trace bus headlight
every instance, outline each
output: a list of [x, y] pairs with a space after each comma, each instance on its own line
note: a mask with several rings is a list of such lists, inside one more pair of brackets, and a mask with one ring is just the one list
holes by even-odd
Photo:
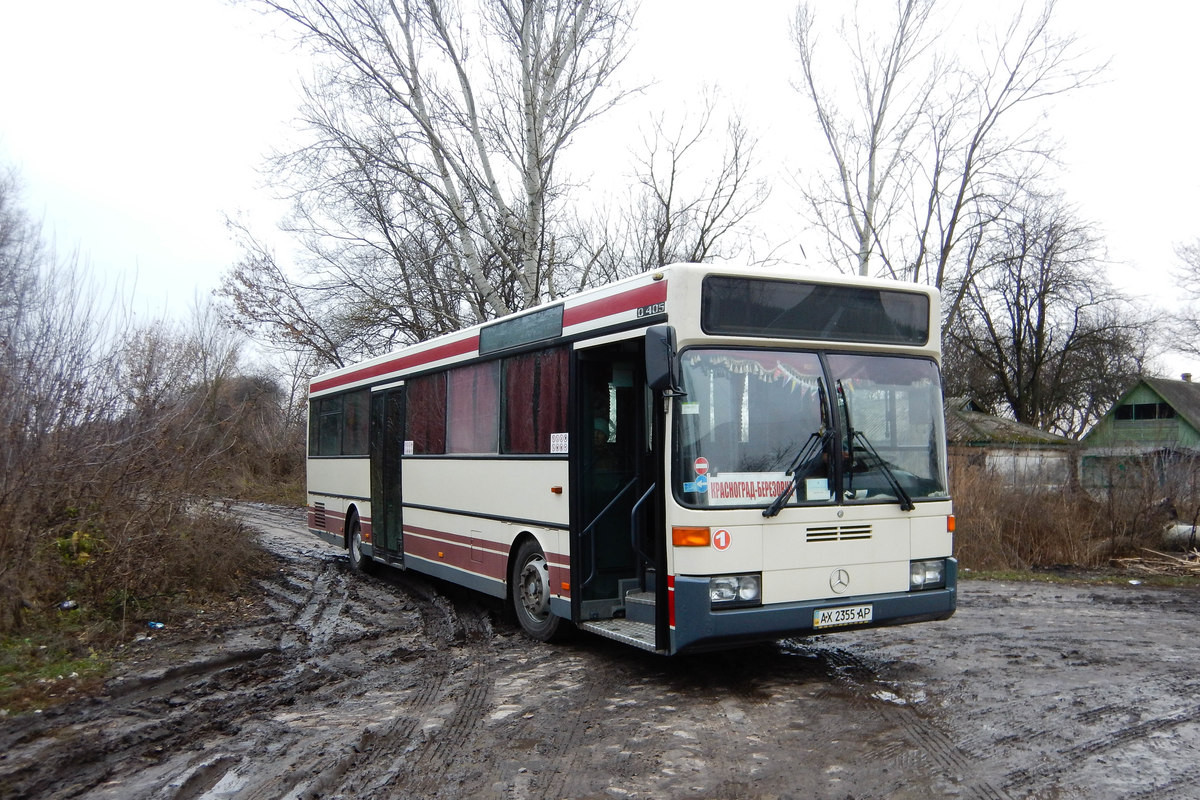
[[719, 576], [710, 578], [709, 591], [712, 608], [723, 608], [761, 605], [761, 574]]
[[946, 584], [946, 568], [944, 559], [910, 562], [910, 590], [944, 588]]

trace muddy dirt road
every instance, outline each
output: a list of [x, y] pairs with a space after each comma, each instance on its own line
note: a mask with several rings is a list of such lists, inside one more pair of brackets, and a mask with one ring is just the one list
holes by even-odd
[[720, 654], [666, 659], [586, 636], [564, 646], [532, 643], [501, 619], [491, 601], [401, 572], [366, 578], [351, 574], [344, 554], [307, 536], [300, 512], [243, 508], [282, 566], [241, 620], [199, 635], [166, 629], [145, 642], [128, 671], [110, 681], [103, 697], [0, 721], [0, 798], [463, 798], [929, 798], [1200, 798], [1200, 594], [1193, 590], [965, 582], [959, 614], [944, 623], [827, 636]]

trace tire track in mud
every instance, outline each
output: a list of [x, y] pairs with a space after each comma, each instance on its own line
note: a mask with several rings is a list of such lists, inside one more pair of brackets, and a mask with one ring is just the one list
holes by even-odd
[[[117, 771], [110, 762], [115, 757], [139, 760], [151, 764], [159, 760], [160, 754], [197, 737], [227, 727], [228, 721], [209, 717], [209, 707], [218, 707], [222, 717], [235, 708], [237, 692], [223, 688], [258, 682], [253, 676], [278, 669], [274, 646], [228, 653], [181, 667], [173, 667], [112, 685], [108, 696], [91, 701], [65, 728], [56, 724], [57, 713], [37, 719], [38, 725], [25, 731], [19, 740], [3, 742], [5, 757], [20, 751], [22, 756], [13, 770], [0, 761], [0, 795], [10, 799], [75, 797], [111, 779]], [[205, 692], [209, 695], [196, 702], [189, 697]], [[62, 775], [70, 774], [70, 783], [63, 785]], [[199, 687], [214, 686], [211, 692]]]
[[1010, 795], [976, 772], [978, 759], [925, 715], [911, 702], [896, 691], [899, 687], [880, 679], [880, 665], [869, 657], [840, 646], [829, 646], [830, 638], [802, 644], [791, 642], [783, 643], [789, 652], [806, 655], [813, 651], [825, 662], [831, 679], [851, 689], [854, 695], [848, 701], [852, 707], [869, 708], [891, 727], [903, 735], [903, 739], [895, 738], [872, 756], [897, 765], [900, 777], [865, 794], [854, 794], [856, 798], [876, 797], [885, 800], [905, 789], [913, 774], [922, 771], [955, 786], [955, 795], [973, 800], [1010, 800]]
[[[916, 761], [924, 760], [941, 772], [941, 776], [961, 787], [960, 796], [977, 800], [1011, 800], [1005, 788], [997, 787], [987, 780], [974, 775], [975, 761], [956, 745], [947, 734], [932, 724], [912, 708], [893, 705], [890, 701], [880, 701], [884, 704], [879, 713], [883, 718], [891, 722], [905, 734], [915, 747]], [[909, 759], [901, 758], [901, 763]]]
[[[734, 800], [759, 794], [759, 780], [774, 784], [796, 768], [796, 746], [803, 738], [804, 723], [789, 725], [792, 738], [778, 741], [758, 720], [772, 716], [776, 708], [790, 708], [800, 715], [845, 703], [844, 676], [861, 668], [859, 662], [847, 653], [815, 641], [790, 641], [694, 658], [678, 691], [682, 698], [694, 695], [713, 699], [709, 708], [685, 714], [680, 729], [672, 732], [683, 741], [671, 742], [668, 751], [683, 754], [679, 769], [693, 781], [687, 787], [697, 795]], [[821, 769], [810, 772], [797, 790], [800, 796], [843, 783], [836, 763], [828, 760]], [[839, 738], [839, 733], [822, 734], [816, 738]], [[814, 749], [824, 749], [823, 742]]]
[[[115, 684], [114, 699], [95, 711], [95, 730], [83, 730], [66, 737], [50, 723], [28, 729], [24, 739], [40, 750], [13, 773], [0, 764], [0, 793], [7, 797], [72, 797], [83, 791], [91, 796], [176, 798], [304, 796], [306, 782], [321, 788], [336, 784], [338, 758], [326, 755], [353, 752], [376, 737], [411, 739], [417, 723], [398, 718], [391, 728], [378, 726], [377, 692], [396, 694], [381, 664], [412, 661], [457, 638], [488, 639], [487, 620], [473, 620], [468, 627], [456, 622], [448, 603], [428, 588], [408, 594], [384, 583], [363, 590], [339, 557], [291, 555], [285, 558], [279, 576], [261, 584], [269, 612], [261, 625], [243, 627], [238, 638], [258, 641], [252, 648]], [[440, 679], [449, 673], [451, 661], [421, 658], [415, 668], [414, 712], [438, 700], [446, 690]], [[320, 729], [319, 720], [331, 706], [352, 722]], [[405, 608], [410, 619], [392, 623], [388, 618]], [[96, 761], [94, 768], [79, 764], [81, 751]], [[66, 772], [73, 773], [70, 786], [58, 785]], [[9, 736], [7, 752], [21, 741]], [[133, 761], [136, 776], [122, 768]]]
[[[185, 780], [176, 800], [193, 800], [210, 796], [226, 797], [232, 791], [242, 798], [285, 797], [304, 777], [304, 769], [295, 769], [308, 750], [302, 738], [279, 716], [286, 715], [299, 720], [311, 714], [304, 706], [318, 701], [322, 694], [344, 683], [345, 676], [322, 660], [338, 644], [352, 644], [364, 638], [366, 633], [359, 624], [342, 631], [349, 591], [345, 576], [336, 561], [323, 557], [297, 570], [289, 570], [279, 581], [260, 583], [272, 607], [283, 617], [277, 645], [281, 661], [286, 665], [277, 679], [266, 684], [265, 694], [286, 693], [287, 699], [262, 710], [248, 732], [242, 725], [236, 750], [223, 741], [209, 744], [217, 754], [188, 767], [193, 776]], [[272, 751], [276, 757], [274, 765], [264, 767], [260, 760], [263, 752]], [[196, 777], [206, 776], [202, 784]]]
[[1176, 775], [1167, 781], [1153, 785], [1140, 792], [1128, 795], [1122, 800], [1194, 800], [1200, 781], [1200, 766], [1195, 766]]
[[[160, 789], [152, 789], [146, 796], [169, 796], [185, 800], [210, 796], [277, 797], [301, 780], [303, 773], [282, 767], [296, 764], [295, 750], [303, 750], [302, 737], [276, 719], [286, 709], [302, 708], [342, 679], [336, 670], [326, 669], [319, 659], [340, 642], [354, 643], [364, 637], [360, 625], [343, 631], [342, 619], [347, 597], [347, 584], [335, 561], [320, 558], [299, 570], [288, 570], [280, 580], [260, 584], [279, 619], [279, 630], [273, 644], [279, 666], [274, 672], [257, 674], [243, 688], [241, 695], [218, 691], [195, 701], [188, 710], [192, 715], [222, 720], [215, 725], [218, 735], [200, 743], [200, 755], [172, 759], [160, 771]], [[276, 755], [275, 766], [262, 766], [261, 757], [266, 751]], [[238, 735], [230, 740], [230, 729]]]
[[[340, 569], [335, 574], [326, 569], [313, 580], [313, 597], [294, 617], [300, 631], [311, 631], [307, 645], [311, 657], [335, 670], [330, 651], [337, 650], [335, 661], [354, 673], [355, 687], [348, 698], [342, 690], [346, 680], [323, 688], [314, 699], [336, 706], [338, 717], [362, 720], [357, 726], [349, 725], [333, 743], [327, 737], [298, 747], [306, 756], [292, 755], [292, 762], [306, 761], [303, 770], [288, 770], [290, 782], [286, 795], [280, 795], [279, 775], [259, 777], [261, 797], [338, 797], [344, 789], [352, 797], [389, 785], [397, 770], [387, 764], [403, 763], [401, 756], [413, 748], [412, 742], [419, 737], [423, 716], [450, 691], [445, 682], [453, 662], [437, 656], [439, 649], [462, 635], [453, 608], [428, 587], [414, 586], [402, 577], [389, 580], [364, 579]], [[412, 690], [398, 692], [390, 675], [395, 664], [410, 664]], [[417, 625], [389, 624], [386, 617], [398, 607], [420, 617]], [[403, 643], [386, 638], [389, 633], [407, 634]], [[350, 602], [348, 587], [353, 585], [356, 602]], [[357, 645], [352, 656], [344, 648], [349, 644]], [[252, 770], [262, 771], [259, 765], [249, 765]]]
[[[379, 670], [365, 681], [360, 697], [376, 711], [373, 719], [342, 752], [315, 770], [316, 777], [296, 789], [296, 798], [374, 796], [398, 784], [413, 792], [410, 786], [424, 783], [433, 796], [440, 788], [439, 758], [454, 761], [446, 751], [462, 745], [469, 737], [471, 728], [483, 714], [487, 703], [487, 674], [477, 651], [488, 648], [492, 632], [484, 610], [470, 604], [460, 609], [421, 578], [402, 573], [386, 572], [362, 585], [381, 585], [404, 594], [406, 607], [419, 618], [419, 631], [409, 638], [411, 646], [398, 649], [386, 642], [380, 649], [381, 663], [407, 665], [403, 675], [407, 686], [397, 692], [390, 670]], [[464, 681], [462, 663], [478, 663]], [[421, 764], [421, 774], [414, 777], [412, 764]]]
[[[1077, 648], [1062, 652], [1057, 641], [1044, 646], [1031, 641], [1030, 652], [1051, 655], [1041, 662], [1027, 653], [1020, 661], [1009, 658], [1004, 668], [990, 673], [989, 704], [969, 703], [965, 715], [951, 714], [948, 729], [963, 732], [958, 747], [989, 769], [991, 783], [1016, 797], [1123, 798], [1142, 795], [1143, 786], [1162, 787], [1161, 793], [1145, 792], [1145, 797], [1195, 798], [1194, 784], [1179, 776], [1197, 771], [1173, 755], [1169, 741], [1196, 742], [1200, 724], [1200, 706], [1185, 703], [1197, 695], [1196, 682], [1186, 672], [1165, 664], [1146, 670], [1125, 687], [1098, 680], [1118, 653], [1154, 652], [1138, 641], [1136, 648], [1124, 642], [1113, 642], [1106, 651], [1083, 631], [1077, 636], [1102, 655], [1082, 656]], [[997, 697], [997, 687], [1009, 687], [1005, 701]], [[1112, 703], [1114, 696], [1122, 698], [1121, 704]]]
[[1018, 789], [1025, 793], [1040, 791], [1062, 773], [1099, 754], [1122, 748], [1132, 743], [1141, 741], [1183, 725], [1200, 724], [1200, 704], [1187, 708], [1182, 708], [1163, 716], [1159, 716], [1109, 731], [1057, 751], [1056, 757], [1035, 767], [1018, 769], [1008, 773], [1005, 779], [1006, 788]]
[[[599, 722], [595, 711], [604, 697], [612, 694], [615, 687], [603, 679], [603, 674], [585, 675], [589, 667], [588, 661], [573, 653], [569, 664], [558, 663], [557, 654], [546, 653], [543, 647], [537, 649], [542, 657], [538, 672], [545, 674], [547, 681], [556, 680], [560, 694], [552, 707], [531, 708], [528, 702], [522, 704], [521, 721], [512, 727], [514, 740], [532, 743], [537, 765], [554, 765], [531, 774], [527, 766], [521, 765], [508, 779], [505, 794], [512, 800], [527, 800], [531, 797], [580, 797], [595, 792], [595, 781], [591, 780], [590, 749], [584, 745], [587, 735]], [[618, 771], [633, 757], [618, 751], [612, 766]], [[595, 642], [601, 648], [611, 647], [607, 642]], [[563, 669], [570, 676], [569, 683], [564, 682]]]
[[[407, 769], [397, 775], [397, 781], [402, 784], [405, 793], [413, 797], [449, 797], [462, 796], [455, 789], [454, 780], [460, 784], [471, 781], [473, 775], [461, 775], [463, 765], [462, 754], [473, 749], [466, 747], [490, 709], [491, 681], [486, 669], [481, 663], [467, 669], [463, 677], [454, 681], [454, 691], [441, 695], [445, 702], [436, 709], [438, 720], [422, 729], [422, 736], [414, 748], [407, 752]], [[452, 767], [456, 767], [459, 774], [454, 774]]]

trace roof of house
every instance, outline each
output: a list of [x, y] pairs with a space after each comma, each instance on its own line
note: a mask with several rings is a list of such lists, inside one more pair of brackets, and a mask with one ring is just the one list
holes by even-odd
[[[1145, 384], [1154, 391], [1175, 410], [1176, 414], [1180, 416], [1196, 430], [1200, 432], [1200, 383], [1195, 383], [1189, 380], [1174, 380], [1158, 378], [1143, 378], [1141, 382]], [[1135, 389], [1136, 385], [1123, 395], [1122, 401]]]
[[969, 398], [953, 398], [946, 401], [946, 431], [949, 444], [966, 446], [1019, 445], [1042, 447], [1069, 447], [1075, 443], [1070, 439], [1020, 422], [983, 413], [975, 402]]

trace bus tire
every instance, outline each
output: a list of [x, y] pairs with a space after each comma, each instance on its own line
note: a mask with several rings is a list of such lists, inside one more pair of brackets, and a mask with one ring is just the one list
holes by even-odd
[[353, 515], [348, 525], [347, 543], [350, 565], [355, 572], [365, 574], [369, 572], [370, 560], [364, 556], [361, 550], [362, 540], [361, 524], [357, 515]]
[[566, 628], [564, 621], [550, 611], [550, 588], [548, 564], [541, 548], [534, 539], [526, 539], [519, 547], [512, 562], [511, 577], [511, 594], [514, 611], [518, 621], [525, 633], [538, 641], [549, 642], [561, 638]]

